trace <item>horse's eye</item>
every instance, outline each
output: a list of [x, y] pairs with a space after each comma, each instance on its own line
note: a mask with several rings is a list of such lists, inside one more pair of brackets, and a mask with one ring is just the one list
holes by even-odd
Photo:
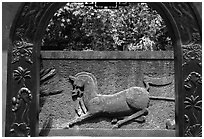
[[73, 89], [77, 88], [76, 87], [76, 85], [73, 85]]
[[79, 87], [81, 91], [84, 91], [84, 87], [82, 86], [83, 87]]

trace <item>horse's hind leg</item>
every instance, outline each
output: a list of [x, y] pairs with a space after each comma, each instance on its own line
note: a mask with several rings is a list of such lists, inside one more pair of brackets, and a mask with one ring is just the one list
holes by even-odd
[[145, 114], [149, 112], [148, 111], [146, 108], [142, 110], [135, 113], [130, 116], [129, 116], [126, 118], [117, 122], [113, 127], [113, 128], [117, 128], [123, 124], [127, 122], [136, 118], [140, 117], [140, 116]]
[[81, 116], [82, 117], [78, 117], [70, 122], [69, 122], [65, 128], [69, 128], [73, 126], [75, 124], [83, 121], [93, 116], [93, 115], [87, 112], [86, 114]]
[[142, 117], [139, 117], [133, 120], [136, 122], [140, 123], [144, 123], [146, 119], [146, 117], [144, 116], [140, 116]]

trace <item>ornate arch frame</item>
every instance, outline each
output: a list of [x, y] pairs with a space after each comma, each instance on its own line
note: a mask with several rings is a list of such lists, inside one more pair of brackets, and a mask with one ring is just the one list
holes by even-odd
[[[13, 22], [10, 34], [10, 38], [8, 54], [7, 94], [6, 113], [6, 136], [39, 136], [38, 125], [39, 90], [40, 54], [40, 47], [42, 38], [49, 21], [57, 10], [67, 3], [51, 3], [47, 2], [43, 3], [37, 3], [22, 3]], [[175, 64], [175, 85], [176, 107], [176, 136], [198, 136], [202, 135], [202, 110], [201, 106], [202, 100], [202, 81], [201, 76], [202, 72], [201, 57], [201, 39], [198, 39], [195, 43], [194, 39], [202, 36], [201, 25], [202, 21], [195, 6], [191, 3], [148, 3], [150, 7], [156, 9], [166, 22], [172, 38], [173, 40]], [[195, 46], [200, 46], [199, 48]]]

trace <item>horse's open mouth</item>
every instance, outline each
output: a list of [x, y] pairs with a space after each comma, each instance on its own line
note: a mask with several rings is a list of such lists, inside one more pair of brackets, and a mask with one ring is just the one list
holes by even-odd
[[78, 97], [77, 93], [72, 93], [72, 99], [75, 101]]
[[76, 101], [76, 104], [75, 111], [78, 116], [79, 117], [85, 114], [86, 114], [87, 110], [82, 99], [80, 97], [79, 99], [77, 98], [76, 97], [74, 101]]

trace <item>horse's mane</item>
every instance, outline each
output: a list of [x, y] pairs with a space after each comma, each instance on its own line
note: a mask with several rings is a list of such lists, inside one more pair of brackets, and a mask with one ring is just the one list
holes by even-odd
[[83, 75], [85, 75], [90, 76], [93, 80], [96, 86], [97, 86], [97, 80], [95, 76], [91, 73], [85, 72], [82, 72], [78, 73], [74, 76], [77, 77]]

